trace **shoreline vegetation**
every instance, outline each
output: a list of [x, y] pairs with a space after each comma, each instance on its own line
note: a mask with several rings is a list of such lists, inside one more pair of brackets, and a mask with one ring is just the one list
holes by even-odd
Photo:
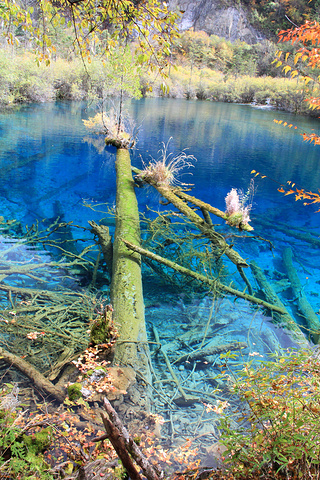
[[[263, 105], [292, 113], [318, 117], [315, 111], [309, 109], [306, 99], [311, 95], [302, 80], [266, 75], [257, 76], [254, 72], [259, 69], [259, 55], [261, 58], [262, 47], [258, 57], [253, 55], [254, 48], [241, 42], [234, 45], [216, 36], [215, 41], [219, 40], [225, 55], [216, 56], [214, 62], [203, 55], [203, 45], [200, 45], [200, 54], [195, 57], [188, 51], [182, 55], [176, 49], [164, 85], [162, 76], [151, 74], [142, 68], [129, 69], [128, 80], [131, 84], [128, 94], [137, 97], [157, 97], [180, 98], [247, 104]], [[119, 66], [128, 62], [128, 58], [123, 59], [117, 55], [116, 66], [113, 58], [104, 63], [95, 58], [85, 67], [80, 58], [67, 59], [59, 58], [52, 61], [49, 66], [37, 63], [35, 55], [31, 52], [15, 53], [9, 47], [0, 49], [0, 108], [14, 107], [22, 104], [47, 102], [59, 100], [77, 101], [102, 99], [111, 96], [117, 95], [117, 89], [115, 71]], [[275, 75], [274, 68], [270, 67], [271, 74]], [[229, 53], [224, 50], [227, 45]], [[252, 50], [248, 57], [248, 49]], [[211, 62], [211, 69], [207, 66]], [[244, 70], [250, 74], [243, 74]]]

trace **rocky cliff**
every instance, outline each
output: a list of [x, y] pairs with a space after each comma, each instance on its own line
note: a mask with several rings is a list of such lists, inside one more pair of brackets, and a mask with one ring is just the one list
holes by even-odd
[[201, 30], [210, 35], [214, 34], [223, 37], [232, 42], [238, 39], [249, 44], [254, 44], [262, 41], [264, 37], [250, 25], [247, 13], [243, 7], [238, 2], [224, 2], [220, 0], [171, 0], [170, 4], [171, 8], [177, 9], [183, 12], [180, 24], [181, 30], [193, 29], [197, 31]]

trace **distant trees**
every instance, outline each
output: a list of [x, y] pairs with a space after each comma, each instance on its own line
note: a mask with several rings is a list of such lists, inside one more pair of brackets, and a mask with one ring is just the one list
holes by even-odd
[[200, 68], [205, 67], [223, 72], [224, 74], [260, 76], [262, 75], [279, 76], [279, 71], [271, 63], [276, 52], [276, 48], [274, 44], [266, 40], [260, 44], [250, 45], [238, 40], [234, 44], [216, 35], [209, 36], [205, 32], [188, 30], [182, 33], [180, 37], [175, 41], [172, 50], [172, 55], [175, 61], [182, 64], [188, 64]]

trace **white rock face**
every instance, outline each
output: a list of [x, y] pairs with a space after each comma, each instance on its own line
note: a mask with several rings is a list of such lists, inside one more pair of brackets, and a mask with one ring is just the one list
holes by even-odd
[[204, 31], [209, 35], [215, 34], [232, 42], [238, 39], [249, 44], [254, 44], [263, 40], [263, 36], [250, 25], [245, 11], [240, 5], [230, 6], [222, 6], [221, 0], [171, 0], [170, 7], [184, 12], [180, 24], [181, 30], [193, 29], [196, 31]]

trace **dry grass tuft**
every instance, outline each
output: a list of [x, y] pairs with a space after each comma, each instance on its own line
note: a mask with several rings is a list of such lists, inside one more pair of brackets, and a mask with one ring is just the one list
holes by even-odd
[[163, 147], [160, 151], [160, 156], [159, 160], [152, 159], [148, 166], [147, 165], [138, 176], [142, 181], [149, 181], [158, 185], [166, 186], [179, 185], [188, 185], [177, 180], [177, 175], [183, 170], [194, 166], [192, 162], [196, 160], [193, 155], [187, 155], [185, 151], [182, 152], [175, 156], [171, 153], [168, 154], [168, 148], [171, 138], [170, 138], [167, 144], [163, 144]]

